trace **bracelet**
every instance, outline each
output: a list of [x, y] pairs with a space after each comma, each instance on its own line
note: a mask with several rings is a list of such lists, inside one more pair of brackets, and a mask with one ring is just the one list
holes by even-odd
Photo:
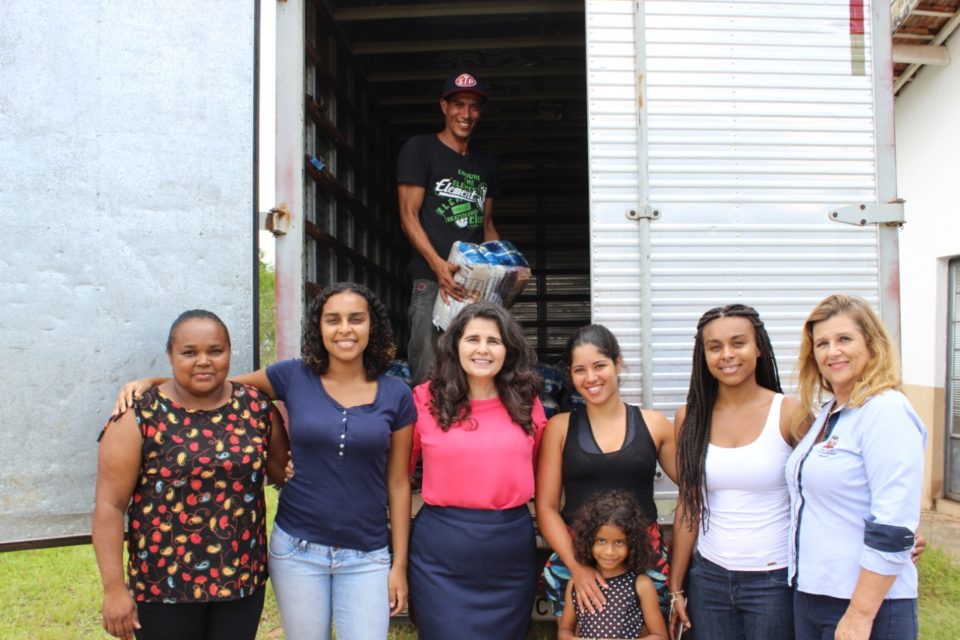
[[675, 603], [679, 595], [680, 596], [684, 596], [684, 591], [682, 590], [678, 590], [680, 591], [673, 592], [669, 592], [671, 604]]

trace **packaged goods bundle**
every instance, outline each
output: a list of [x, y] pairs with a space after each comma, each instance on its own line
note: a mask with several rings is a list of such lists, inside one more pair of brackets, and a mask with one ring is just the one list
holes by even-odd
[[448, 260], [460, 267], [453, 277], [465, 289], [465, 298], [459, 301], [451, 299], [445, 303], [439, 295], [433, 311], [433, 323], [442, 330], [446, 330], [452, 320], [465, 306], [480, 300], [496, 302], [508, 308], [512, 305], [530, 278], [531, 271], [526, 260], [510, 241], [487, 241], [479, 245], [466, 242], [454, 242]]

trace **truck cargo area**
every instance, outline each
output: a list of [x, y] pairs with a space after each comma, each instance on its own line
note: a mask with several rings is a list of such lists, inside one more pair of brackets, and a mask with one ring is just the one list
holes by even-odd
[[304, 284], [308, 299], [320, 287], [339, 280], [353, 280], [369, 285], [388, 306], [395, 320], [402, 357], [406, 340], [406, 308], [410, 293], [405, 268], [410, 248], [399, 224], [395, 187], [395, 161], [401, 144], [413, 135], [438, 132], [443, 126], [438, 102], [445, 77], [466, 69], [489, 84], [491, 98], [475, 132], [472, 143], [493, 152], [499, 159], [501, 194], [494, 202], [494, 218], [502, 238], [512, 241], [528, 259], [534, 274], [514, 308], [542, 361], [555, 362], [571, 330], [590, 321], [587, 125], [584, 8], [581, 2], [402, 2], [395, 0], [308, 0], [305, 4], [305, 40], [304, 205], [305, 217]]

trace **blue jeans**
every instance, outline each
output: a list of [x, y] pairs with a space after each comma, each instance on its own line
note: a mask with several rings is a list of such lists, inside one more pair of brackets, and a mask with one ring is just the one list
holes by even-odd
[[[798, 591], [794, 595], [795, 623], [797, 640], [834, 640], [836, 626], [848, 607], [850, 600], [806, 593]], [[869, 640], [916, 640], [918, 636], [918, 611], [916, 599], [888, 599], [883, 602], [876, 616]]]
[[787, 568], [768, 571], [730, 571], [704, 558], [696, 551], [689, 572], [688, 591], [688, 612], [697, 636], [714, 640], [793, 640], [793, 592], [787, 582]]
[[275, 525], [269, 541], [269, 566], [286, 639], [291, 640], [330, 640], [332, 619], [338, 637], [346, 640], [384, 640], [388, 636], [389, 618], [388, 576], [391, 563], [388, 547], [367, 552], [312, 543], [292, 536]]
[[436, 281], [425, 279], [414, 279], [408, 311], [409, 337], [407, 348], [407, 356], [411, 372], [411, 384], [415, 386], [426, 379], [435, 363], [436, 355], [436, 342], [440, 332], [433, 324], [432, 315], [440, 287]]

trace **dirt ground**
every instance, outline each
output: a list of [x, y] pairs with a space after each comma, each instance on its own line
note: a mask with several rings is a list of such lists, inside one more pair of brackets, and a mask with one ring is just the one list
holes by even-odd
[[937, 547], [951, 554], [956, 560], [960, 561], [960, 519], [947, 514], [931, 511], [922, 511], [920, 530], [927, 539], [929, 544]]

